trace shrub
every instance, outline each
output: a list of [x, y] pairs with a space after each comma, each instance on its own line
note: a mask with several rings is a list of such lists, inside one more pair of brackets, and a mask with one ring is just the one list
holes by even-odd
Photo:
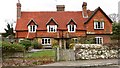
[[25, 40], [27, 39], [20, 41], [20, 45], [21, 43], [26, 49], [27, 51], [28, 49], [31, 45], [31, 41], [29, 40]]
[[14, 52], [19, 51], [23, 51], [24, 49], [23, 45], [16, 43], [10, 44], [12, 43], [6, 42], [2, 42], [2, 51], [5, 52]]
[[37, 40], [35, 38], [31, 43], [32, 46], [34, 46], [34, 48], [38, 48], [39, 45]]
[[58, 42], [59, 41], [56, 40], [52, 41], [52, 48], [56, 48], [60, 46], [58, 46]]
[[71, 43], [69, 46], [70, 49], [73, 49], [75, 45], [74, 43]]

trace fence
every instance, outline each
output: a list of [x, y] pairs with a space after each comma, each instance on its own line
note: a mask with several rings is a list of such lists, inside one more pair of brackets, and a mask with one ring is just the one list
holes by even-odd
[[75, 59], [75, 54], [73, 49], [57, 49], [57, 60], [60, 61], [74, 61]]

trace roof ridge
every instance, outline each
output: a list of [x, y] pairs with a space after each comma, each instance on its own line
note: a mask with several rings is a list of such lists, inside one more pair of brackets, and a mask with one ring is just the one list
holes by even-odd
[[81, 11], [58, 11], [60, 12], [56, 11], [20, 11], [23, 12], [36, 12], [34, 13], [43, 12], [59, 12], [57, 13], [64, 12], [83, 12]]

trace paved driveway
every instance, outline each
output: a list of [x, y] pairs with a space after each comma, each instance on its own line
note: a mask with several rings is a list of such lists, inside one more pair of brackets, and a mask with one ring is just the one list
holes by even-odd
[[44, 65], [40, 65], [43, 66], [94, 66], [105, 65], [109, 65], [118, 64], [118, 62], [120, 62], [118, 59], [99, 59], [97, 60], [86, 60], [72, 61], [65, 61], [53, 63]]

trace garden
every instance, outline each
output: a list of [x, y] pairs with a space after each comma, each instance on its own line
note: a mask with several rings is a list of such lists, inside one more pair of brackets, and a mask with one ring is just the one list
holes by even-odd
[[53, 49], [39, 49], [39, 51], [36, 51], [30, 52], [31, 47], [34, 47], [35, 44], [38, 44], [34, 42], [36, 41], [22, 40], [24, 41], [22, 41], [19, 43], [12, 43], [3, 41], [2, 44], [2, 56], [3, 64], [2, 62], [3, 66], [33, 66], [47, 64], [56, 62], [55, 61], [55, 50]]

